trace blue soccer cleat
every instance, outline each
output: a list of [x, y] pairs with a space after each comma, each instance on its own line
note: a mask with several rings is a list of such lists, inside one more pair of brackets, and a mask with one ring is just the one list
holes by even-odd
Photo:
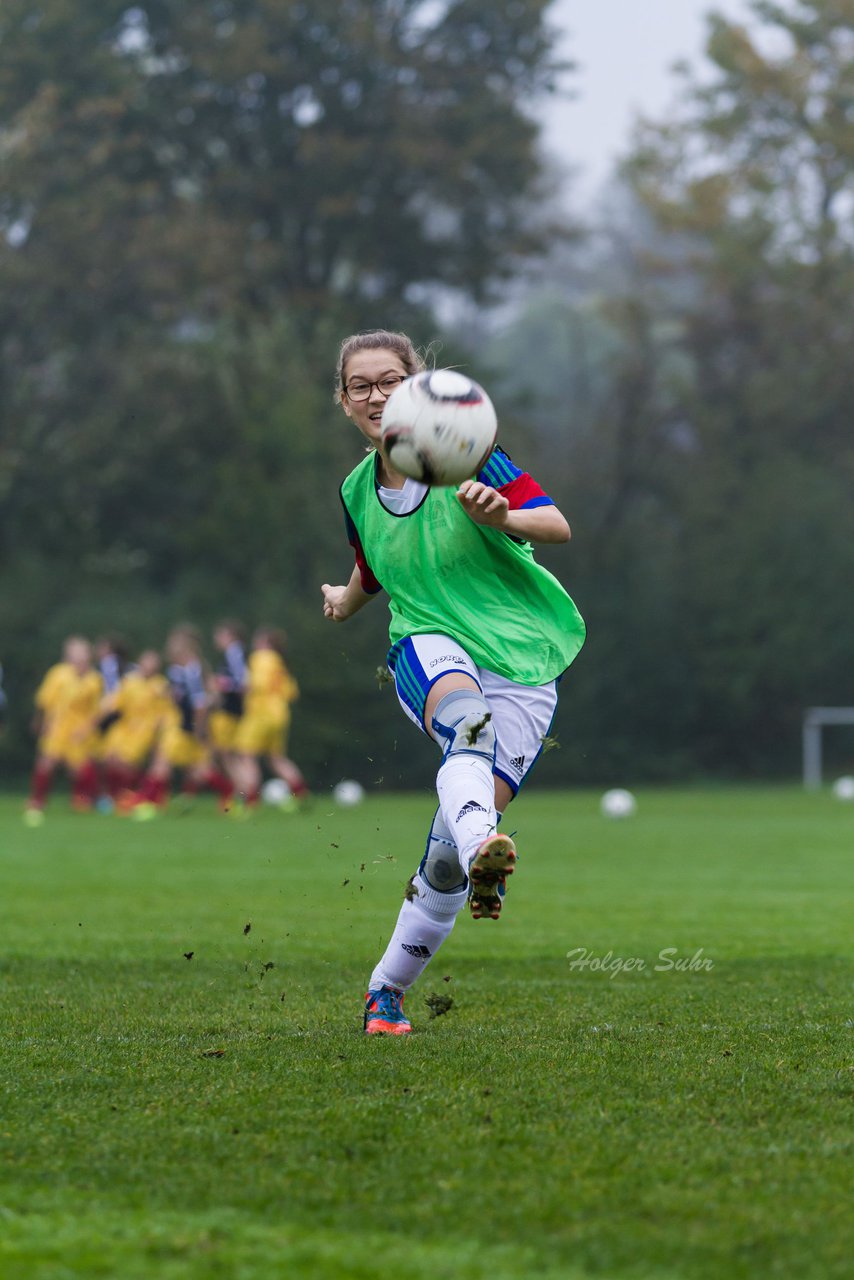
[[366, 995], [366, 1004], [364, 1020], [364, 1030], [366, 1034], [381, 1034], [400, 1035], [410, 1033], [413, 1028], [403, 1012], [404, 993], [390, 986], [384, 986], [375, 991], [369, 991]]

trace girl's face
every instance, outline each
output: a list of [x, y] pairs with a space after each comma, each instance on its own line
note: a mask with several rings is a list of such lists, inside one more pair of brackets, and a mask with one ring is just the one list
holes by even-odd
[[74, 638], [66, 642], [64, 657], [66, 662], [73, 667], [79, 675], [85, 675], [92, 667], [92, 648], [86, 640]]
[[180, 633], [176, 633], [167, 637], [166, 652], [170, 661], [179, 665], [186, 665], [196, 657], [195, 648], [186, 636]]
[[142, 653], [139, 658], [138, 663], [139, 674], [145, 678], [149, 678], [159, 672], [161, 665], [160, 655], [155, 651], [149, 650]]
[[381, 440], [381, 417], [386, 402], [393, 389], [410, 374], [399, 355], [391, 349], [377, 348], [357, 352], [348, 359], [343, 370], [344, 387], [341, 402], [345, 412], [370, 444], [378, 448]]

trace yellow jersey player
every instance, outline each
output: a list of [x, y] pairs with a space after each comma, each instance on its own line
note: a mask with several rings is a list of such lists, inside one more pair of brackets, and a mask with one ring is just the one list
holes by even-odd
[[183, 790], [192, 794], [206, 787], [217, 792], [223, 809], [228, 809], [234, 790], [231, 780], [214, 767], [209, 749], [204, 738], [208, 699], [205, 685], [206, 676], [198, 634], [193, 627], [186, 624], [173, 629], [167, 640], [168, 676], [172, 704], [162, 724], [153, 760], [143, 781], [132, 815], [139, 819], [151, 817], [167, 805], [173, 769], [184, 770]]
[[102, 678], [94, 668], [91, 643], [83, 637], [73, 636], [66, 639], [63, 648], [63, 660], [47, 672], [35, 696], [39, 722], [39, 735], [36, 760], [25, 819], [29, 825], [39, 825], [43, 819], [45, 806], [55, 771], [60, 764], [66, 768], [72, 780], [72, 808], [82, 812], [93, 807], [98, 791], [98, 775], [94, 760], [98, 745], [97, 723], [103, 688]]
[[161, 671], [161, 659], [157, 650], [146, 650], [140, 656], [136, 667], [125, 672], [112, 696], [105, 701], [101, 709], [113, 717], [103, 741], [104, 778], [108, 794], [114, 803], [138, 784], [147, 761], [152, 752], [160, 730], [170, 715], [174, 715], [169, 683]]
[[238, 787], [250, 805], [257, 803], [262, 779], [261, 761], [265, 759], [273, 774], [283, 779], [298, 802], [309, 795], [304, 777], [298, 767], [287, 755], [287, 742], [291, 719], [291, 705], [299, 696], [298, 684], [285, 664], [283, 656], [285, 638], [282, 632], [270, 627], [262, 627], [256, 631], [249, 660], [244, 715], [237, 728], [234, 743], [236, 757], [234, 771]]

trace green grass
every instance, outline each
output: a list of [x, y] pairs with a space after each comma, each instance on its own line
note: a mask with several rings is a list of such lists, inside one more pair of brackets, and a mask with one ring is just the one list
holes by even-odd
[[[146, 825], [68, 814], [58, 798], [43, 829], [24, 829], [18, 801], [0, 800], [0, 994], [4, 1032], [0, 1062], [0, 1275], [4, 1280], [79, 1277], [406, 1280], [621, 1277], [839, 1277], [850, 1274], [852, 952], [854, 807], [784, 789], [641, 792], [638, 817], [622, 824], [599, 818], [595, 795], [528, 794], [511, 814], [523, 855], [501, 923], [464, 919], [406, 1004], [417, 1031], [410, 1038], [364, 1038], [359, 1029], [365, 979], [386, 942], [405, 880], [419, 860], [430, 798], [383, 796], [345, 813], [324, 802], [293, 818], [265, 811], [250, 823], [229, 823], [207, 806]], [[614, 974], [571, 967], [567, 954], [581, 946], [598, 958], [643, 960], [645, 969]], [[710, 971], [655, 971], [664, 948], [713, 962]], [[447, 1015], [431, 1019], [424, 998], [436, 991], [454, 998]]]

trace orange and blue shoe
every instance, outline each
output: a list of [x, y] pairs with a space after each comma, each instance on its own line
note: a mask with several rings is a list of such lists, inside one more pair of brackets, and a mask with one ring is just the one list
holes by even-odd
[[506, 877], [513, 873], [517, 857], [515, 845], [511, 837], [496, 833], [484, 841], [478, 849], [469, 867], [469, 892], [468, 903], [473, 919], [489, 918], [498, 919], [501, 911]]
[[403, 1011], [404, 992], [388, 986], [384, 986], [375, 991], [369, 991], [366, 995], [366, 1004], [364, 1020], [364, 1030], [366, 1034], [378, 1034], [401, 1035], [412, 1032], [412, 1027]]

